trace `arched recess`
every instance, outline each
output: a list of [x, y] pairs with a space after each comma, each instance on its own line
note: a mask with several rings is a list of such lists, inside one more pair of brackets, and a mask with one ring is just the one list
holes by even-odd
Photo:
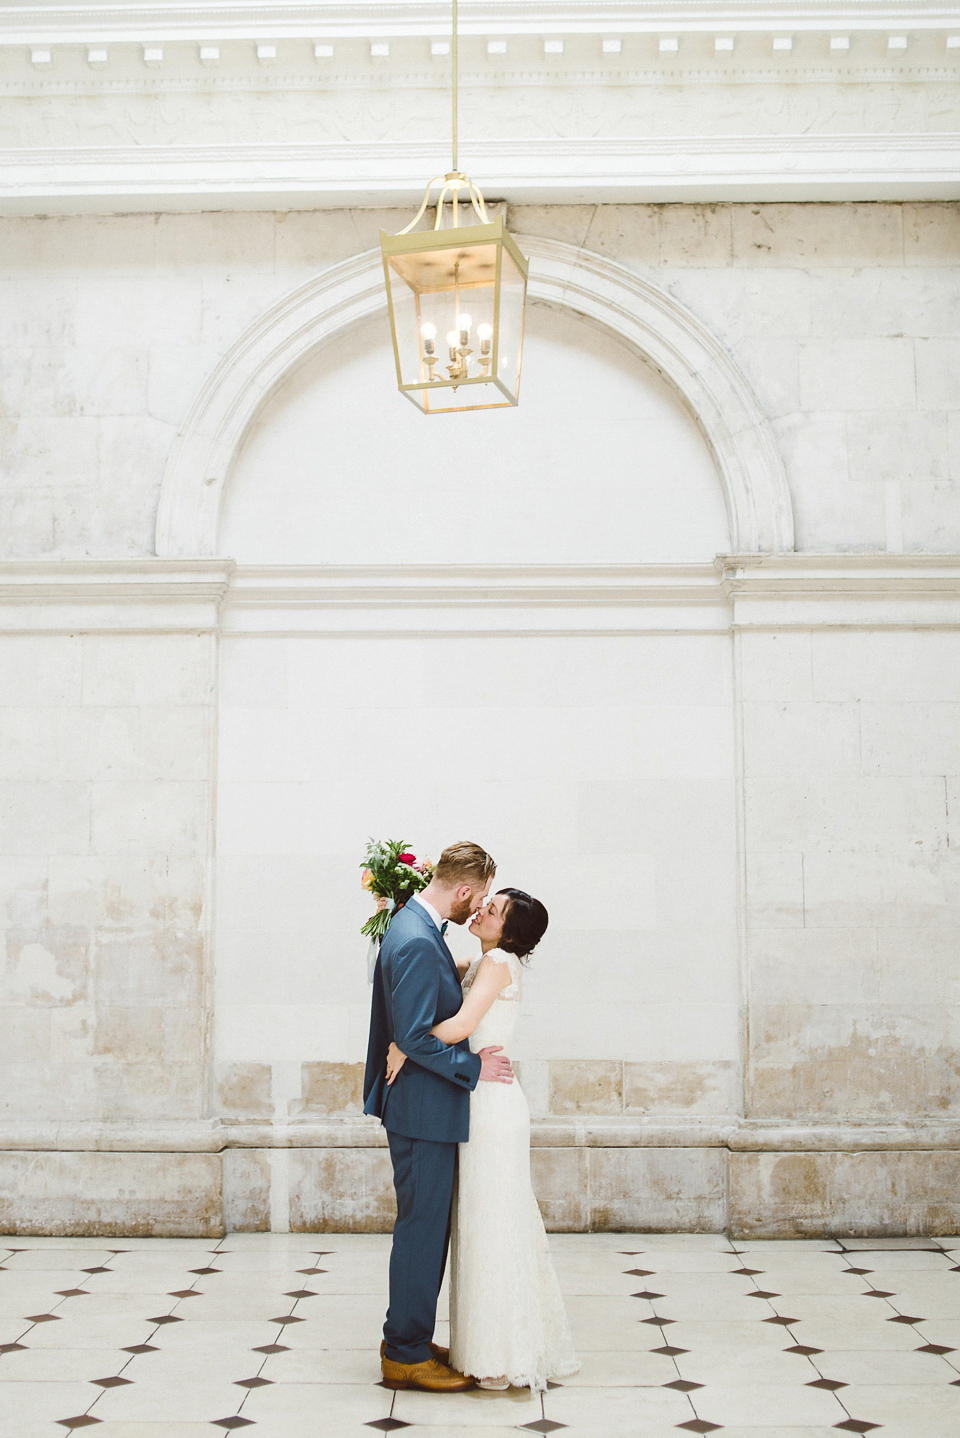
[[[518, 243], [531, 260], [529, 293], [532, 300], [570, 309], [606, 327], [654, 367], [676, 388], [694, 417], [714, 455], [723, 487], [734, 553], [780, 553], [794, 548], [792, 505], [783, 466], [767, 420], [749, 384], [729, 354], [701, 322], [672, 297], [614, 263], [558, 241], [518, 235]], [[232, 460], [258, 410], [273, 389], [332, 337], [386, 306], [380, 252], [375, 249], [332, 268], [276, 303], [239, 339], [212, 372], [190, 410], [170, 456], [161, 489], [156, 536], [157, 556], [181, 558], [215, 556], [220, 507]]]

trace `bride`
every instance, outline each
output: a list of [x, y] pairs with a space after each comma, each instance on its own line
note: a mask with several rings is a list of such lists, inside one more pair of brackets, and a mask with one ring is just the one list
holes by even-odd
[[[469, 1142], [458, 1145], [458, 1177], [451, 1219], [450, 1364], [473, 1377], [483, 1388], [545, 1390], [547, 1382], [579, 1371], [541, 1216], [530, 1182], [530, 1118], [527, 1102], [518, 1084], [483, 1083], [471, 1092]], [[495, 893], [473, 918], [469, 931], [481, 940], [482, 954], [468, 966], [460, 964], [464, 1002], [456, 1015], [437, 1024], [430, 1032], [449, 1045], [468, 1038], [472, 1052], [491, 1045], [508, 1046], [520, 1009], [522, 965], [547, 928], [548, 918], [544, 905], [521, 890], [510, 888]], [[387, 1064], [387, 1082], [392, 1085], [407, 1056], [391, 1043]]]

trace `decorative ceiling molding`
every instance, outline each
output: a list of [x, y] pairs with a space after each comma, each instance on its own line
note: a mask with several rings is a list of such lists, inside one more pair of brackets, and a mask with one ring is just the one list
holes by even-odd
[[[471, 141], [462, 145], [466, 163], [487, 194], [512, 203], [583, 203], [960, 199], [960, 134], [808, 135], [778, 137], [750, 136], [622, 139], [548, 139]], [[286, 209], [408, 204], [421, 197], [424, 175], [443, 172], [448, 162], [446, 144], [393, 143], [253, 146], [124, 146], [0, 151], [0, 213], [15, 214], [217, 209]]]
[[[694, 315], [667, 293], [610, 261], [562, 242], [520, 235], [517, 241], [531, 260], [529, 298], [591, 318], [652, 365], [676, 389], [694, 417], [714, 455], [725, 500], [732, 546], [739, 552], [780, 552], [794, 547], [792, 504], [780, 456], [762, 408], [730, 354]], [[191, 408], [172, 451], [161, 488], [156, 534], [156, 553], [168, 557], [211, 556], [217, 554], [220, 511], [233, 460], [267, 396], [326, 343], [364, 319], [387, 308], [379, 248], [337, 265], [271, 307], [238, 341], [215, 368]]]
[[[258, 40], [289, 37], [348, 38], [430, 37], [449, 33], [450, 0], [391, 0], [301, 4], [264, 0], [162, 4], [149, 4], [8, 6], [0, 10], [0, 43], [26, 45], [41, 40], [49, 44], [133, 40], [242, 38]], [[508, 36], [538, 35], [776, 32], [904, 30], [910, 33], [958, 27], [956, 6], [896, 0], [808, 0], [804, 3], [759, 0], [723, 5], [704, 0], [575, 0], [460, 0], [461, 34]]]

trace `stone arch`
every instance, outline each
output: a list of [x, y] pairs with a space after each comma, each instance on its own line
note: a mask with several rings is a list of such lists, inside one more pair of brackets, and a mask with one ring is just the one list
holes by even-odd
[[[614, 263], [564, 243], [531, 236], [516, 237], [531, 261], [529, 294], [532, 301], [572, 310], [607, 328], [656, 369], [680, 394], [712, 450], [722, 482], [733, 553], [780, 553], [794, 548], [792, 505], [783, 467], [769, 424], [750, 385], [727, 351], [697, 318], [665, 292]], [[181, 558], [215, 556], [221, 503], [233, 459], [259, 408], [273, 390], [333, 336], [386, 307], [380, 252], [373, 249], [327, 270], [271, 307], [241, 336], [211, 373], [191, 408], [171, 453], [161, 488], [156, 535], [157, 556]]]

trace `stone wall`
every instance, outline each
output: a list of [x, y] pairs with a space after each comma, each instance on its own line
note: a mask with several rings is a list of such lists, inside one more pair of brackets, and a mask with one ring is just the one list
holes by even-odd
[[358, 1116], [367, 1001], [356, 856], [368, 832], [398, 832], [429, 852], [462, 831], [490, 844], [502, 877], [544, 894], [553, 922], [529, 975], [517, 1054], [534, 1117], [534, 1180], [551, 1227], [721, 1229], [753, 1234], [957, 1231], [957, 954], [960, 950], [960, 449], [957, 206], [909, 204], [525, 207], [510, 213], [515, 231], [599, 255], [677, 304], [718, 341], [758, 403], [789, 480], [798, 553], [728, 557], [722, 466], [710, 429], [622, 339], [566, 310], [533, 309], [522, 407], [502, 417], [447, 417], [452, 446], [473, 458], [459, 486], [423, 462], [427, 424], [382, 379], [386, 340], [372, 319], [284, 374], [241, 435], [225, 487], [219, 558], [157, 558], [154, 535], [163, 476], [197, 393], [252, 324], [319, 272], [370, 248], [396, 213], [211, 214], [0, 220], [4, 464], [0, 497], [0, 919], [4, 940], [0, 1225], [8, 1231], [210, 1233], [225, 1227], [381, 1230], [391, 1223], [389, 1167], [378, 1128]]

